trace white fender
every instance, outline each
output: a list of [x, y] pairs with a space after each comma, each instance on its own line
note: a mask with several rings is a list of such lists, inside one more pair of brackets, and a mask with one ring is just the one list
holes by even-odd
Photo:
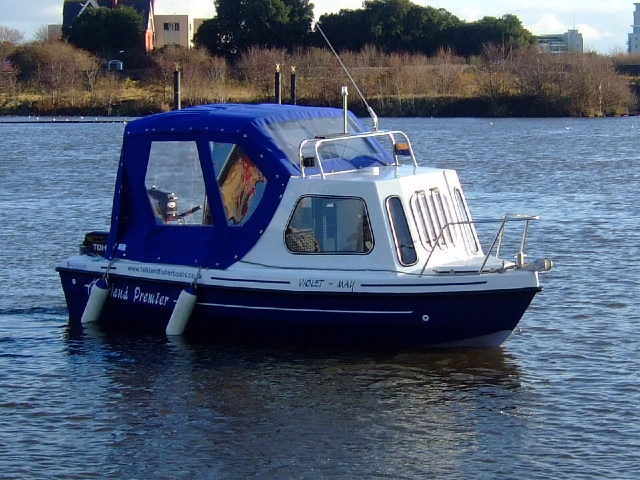
[[196, 304], [197, 296], [195, 291], [191, 286], [189, 288], [182, 290], [179, 296], [166, 329], [166, 335], [171, 336], [182, 335], [188, 323], [190, 317]]
[[90, 294], [81, 319], [81, 324], [84, 325], [91, 323], [97, 322], [102, 312], [102, 310], [109, 294], [109, 287], [105, 279], [101, 278], [97, 282], [93, 283], [90, 290]]

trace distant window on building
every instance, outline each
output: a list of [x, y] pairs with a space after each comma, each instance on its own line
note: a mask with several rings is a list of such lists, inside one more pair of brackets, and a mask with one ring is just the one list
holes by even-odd
[[113, 59], [115, 60], [112, 60], [108, 61], [107, 66], [107, 70], [110, 71], [117, 71], [122, 72], [124, 69], [124, 64], [122, 61]]
[[165, 22], [163, 25], [164, 31], [180, 31], [180, 24], [178, 23], [173, 23]]

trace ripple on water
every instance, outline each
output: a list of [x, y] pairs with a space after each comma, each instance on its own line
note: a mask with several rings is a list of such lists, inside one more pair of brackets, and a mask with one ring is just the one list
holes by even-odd
[[5, 478], [332, 478], [424, 478], [549, 479], [637, 478], [640, 429], [636, 406], [640, 403], [640, 315], [636, 312], [640, 256], [637, 181], [640, 176], [636, 133], [640, 118], [598, 120], [568, 119], [510, 120], [456, 119], [388, 119], [384, 126], [408, 131], [419, 158], [430, 165], [458, 169], [475, 217], [490, 217], [516, 211], [540, 214], [543, 220], [532, 227], [529, 243], [531, 258], [548, 256], [557, 261], [557, 269], [541, 278], [546, 290], [535, 301], [504, 349], [481, 351], [409, 352], [346, 352], [338, 350], [275, 350], [222, 345], [192, 338], [182, 341], [108, 334], [97, 329], [67, 331], [63, 296], [53, 266], [75, 251], [84, 231], [107, 229], [123, 125], [34, 126], [26, 143], [24, 127], [1, 125], [4, 150], [13, 152], [0, 166], [3, 183], [0, 200], [7, 209], [25, 212], [23, 222], [6, 223], [0, 231], [0, 286], [0, 470]]

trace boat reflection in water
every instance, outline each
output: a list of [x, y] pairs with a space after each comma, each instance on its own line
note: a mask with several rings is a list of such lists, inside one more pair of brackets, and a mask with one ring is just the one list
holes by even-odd
[[[529, 395], [521, 386], [519, 366], [513, 357], [499, 349], [390, 353], [349, 353], [333, 349], [313, 349], [309, 351], [213, 345], [209, 342], [114, 334], [94, 329], [68, 338], [69, 362], [77, 356], [82, 364], [104, 376], [100, 391], [92, 391], [97, 417], [93, 428], [113, 431], [118, 441], [102, 444], [97, 453], [113, 463], [114, 473], [125, 472], [132, 477], [152, 474], [163, 477], [178, 473], [185, 478], [373, 478], [386, 475], [394, 478], [457, 473], [467, 479], [480, 462], [493, 462], [508, 449], [521, 449], [528, 424], [521, 411]], [[78, 395], [85, 395], [82, 383], [77, 384]]]

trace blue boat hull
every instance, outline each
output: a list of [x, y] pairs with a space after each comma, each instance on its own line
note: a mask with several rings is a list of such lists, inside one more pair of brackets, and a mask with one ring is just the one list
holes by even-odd
[[[185, 334], [208, 333], [216, 338], [259, 343], [277, 341], [328, 344], [406, 346], [427, 347], [441, 345], [498, 346], [517, 325], [539, 288], [457, 293], [406, 294], [316, 293], [201, 286], [197, 292], [197, 304]], [[184, 284], [113, 275], [110, 279], [110, 295], [100, 319], [101, 325], [107, 328], [164, 332], [174, 306]], [[88, 298], [90, 284], [98, 275], [59, 267], [59, 271], [68, 306], [71, 325], [79, 323]]]

